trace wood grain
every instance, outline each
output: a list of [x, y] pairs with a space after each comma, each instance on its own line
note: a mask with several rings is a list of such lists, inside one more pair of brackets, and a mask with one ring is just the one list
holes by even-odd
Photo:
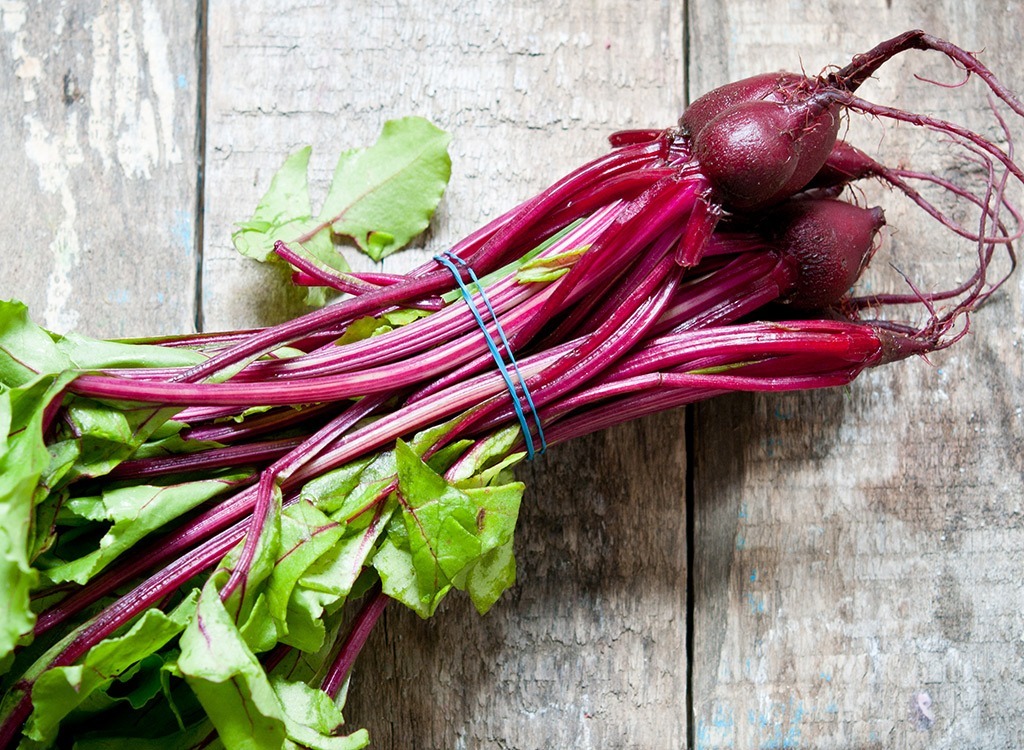
[[[446, 0], [438, 4], [381, 2], [368, 11], [362, 4], [212, 3], [210, 21], [204, 318], [207, 328], [229, 328], [279, 319], [300, 309], [278, 284], [258, 284], [271, 276], [238, 256], [228, 243], [232, 223], [248, 216], [285, 153], [307, 142], [315, 147], [311, 179], [321, 191], [340, 149], [372, 143], [385, 119], [421, 114], [452, 133], [453, 178], [427, 244], [388, 259], [385, 269], [401, 270], [422, 262], [483, 222], [540, 190], [569, 170], [607, 150], [606, 134], [621, 128], [671, 125], [682, 107], [682, 6], [622, 2], [483, 4]], [[667, 415], [599, 438], [555, 449], [524, 477], [529, 484], [518, 540], [520, 584], [483, 619], [463, 600], [452, 601], [429, 623], [393, 607], [357, 665], [346, 714], [355, 726], [367, 725], [378, 748], [682, 747], [686, 740], [684, 440], [681, 415]]]
[[[1024, 746], [1024, 588], [1021, 584], [1024, 503], [1023, 278], [1020, 274], [974, 319], [972, 334], [949, 351], [869, 372], [847, 390], [765, 397], [738, 395], [696, 408], [689, 447], [682, 413], [666, 414], [561, 447], [522, 473], [529, 486], [518, 537], [519, 583], [485, 618], [454, 598], [428, 623], [393, 606], [357, 666], [347, 709], [351, 724], [370, 726], [377, 748], [1014, 748]], [[240, 258], [230, 246], [230, 231], [255, 205], [273, 171], [292, 148], [312, 143], [314, 192], [323, 188], [340, 149], [371, 143], [387, 118], [423, 114], [453, 134], [454, 178], [430, 233], [417, 248], [388, 260], [387, 270], [405, 270], [604, 149], [608, 131], [673, 124], [685, 97], [748, 74], [784, 67], [815, 72], [904, 29], [919, 26], [979, 51], [1013, 89], [1024, 90], [1020, 61], [1024, 8], [1021, 3], [753, 0], [472, 3], [466, 0], [309, 3], [280, 1], [188, 3], [8, 0], [0, 4], [0, 153], [8, 173], [0, 189], [0, 215], [5, 221], [0, 296], [25, 299], [37, 320], [54, 329], [117, 336], [189, 330], [197, 316], [209, 330], [270, 323], [302, 310], [273, 273]], [[972, 255], [893, 194], [866, 185], [863, 200], [884, 202], [892, 227], [885, 250], [911, 278], [937, 283], [966, 273]], [[990, 128], [985, 99], [975, 88], [948, 90], [912, 80], [913, 72], [952, 82], [958, 74], [936, 57], [916, 54], [882, 69], [864, 95]], [[904, 127], [881, 133], [870, 122], [854, 121], [849, 137], [880, 158], [955, 175], [957, 167], [939, 143]], [[199, 13], [206, 10], [208, 68], [200, 71]], [[201, 136], [206, 141], [205, 190], [197, 196]], [[686, 529], [688, 449], [694, 528]], [[901, 281], [879, 264], [877, 284], [897, 288]], [[687, 601], [687, 556], [693, 557], [693, 600]]]
[[[376, 747], [483, 748], [682, 748], [686, 742], [685, 514], [680, 483], [684, 470], [683, 420], [671, 413], [560, 447], [522, 478], [529, 484], [517, 538], [518, 583], [485, 617], [479, 617], [465, 599], [449, 601], [428, 623], [394, 607], [356, 666], [346, 713], [351, 721], [368, 726]], [[653, 476], [645, 467], [658, 460], [663, 468]]]
[[[1021, 517], [1024, 477], [1020, 338], [1022, 305], [1019, 278], [975, 316], [972, 335], [947, 352], [869, 372], [846, 391], [764, 397], [738, 396], [700, 406], [695, 414], [694, 680], [694, 731], [696, 748], [793, 747], [838, 748], [1010, 748], [1022, 745], [1021, 610], [1024, 604], [1017, 552], [1024, 541]], [[972, 49], [985, 49], [984, 58], [1012, 88], [1024, 84], [1018, 62], [1024, 15], [1021, 5], [976, 4], [775, 3], [728, 2], [691, 5], [693, 60], [690, 89], [696, 93], [757, 71], [784, 68], [817, 71], [904, 29], [921, 27]], [[961, 76], [937, 55], [917, 53], [882, 69], [863, 91], [868, 98], [956, 119], [998, 137], [979, 89], [946, 90], [912, 80], [912, 71], [950, 82]], [[868, 188], [867, 199], [884, 202], [892, 228], [885, 251], [913, 278], [951, 281], [963, 276], [970, 258], [970, 245], [957, 245], [899, 197]], [[937, 141], [905, 127], [880, 137], [870, 123], [853, 123], [849, 137], [888, 163], [905, 163], [957, 177], [956, 166]], [[727, 38], [725, 49], [710, 46]]]
[[0, 222], [4, 228], [0, 297], [22, 299], [40, 323], [52, 329], [110, 337], [179, 332], [194, 328], [197, 260], [197, 9], [194, 3], [68, 1], [43, 4], [16, 0], [0, 5], [0, 100], [2, 104], [0, 154], [6, 177], [0, 184]]
[[[453, 177], [426, 243], [388, 258], [388, 270], [405, 271], [607, 148], [606, 135], [618, 128], [660, 126], [674, 122], [682, 105], [682, 13], [676, 3], [638, 11], [627, 2], [532, 2], [496, 7], [452, 0], [429, 4], [382, 2], [370, 9], [352, 0], [324, 5], [267, 1], [255, 3], [213, 2], [210, 9], [207, 190], [205, 203], [204, 320], [208, 330], [275, 319], [298, 311], [297, 298], [258, 280], [278, 278], [239, 256], [229, 244], [233, 225], [249, 216], [287, 152], [308, 144], [314, 146], [310, 173], [313, 195], [322, 195], [340, 151], [373, 143], [385, 120], [408, 115], [424, 116], [452, 133]], [[348, 256], [356, 267], [371, 267], [372, 262], [353, 253]]]

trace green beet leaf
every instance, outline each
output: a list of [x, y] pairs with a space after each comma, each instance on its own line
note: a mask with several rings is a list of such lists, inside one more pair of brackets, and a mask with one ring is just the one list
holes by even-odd
[[409, 117], [386, 122], [379, 140], [370, 148], [343, 153], [335, 169], [334, 178], [320, 215], [321, 220], [329, 222], [336, 234], [351, 237], [356, 244], [375, 261], [403, 247], [426, 228], [433, 212], [442, 196], [450, 176], [451, 164], [447, 149], [451, 136], [422, 118]]
[[[518, 273], [519, 269], [530, 262], [537, 256], [577, 227], [583, 220], [578, 219], [549, 237], [532, 249], [505, 265], [479, 278], [479, 286], [485, 288], [498, 281], [512, 274]], [[461, 298], [462, 294], [460, 289], [455, 288], [441, 295], [442, 299], [449, 304]], [[523, 283], [527, 283], [522, 279], [516, 279]]]
[[56, 346], [80, 369], [86, 370], [108, 368], [189, 367], [205, 361], [206, 357], [198, 352], [184, 347], [161, 346], [139, 343], [96, 339], [71, 332], [55, 338]]
[[30, 563], [40, 544], [35, 528], [35, 509], [43, 492], [38, 487], [52, 460], [43, 439], [43, 422], [45, 409], [61, 392], [69, 378], [45, 375], [23, 386], [11, 388], [0, 384], [0, 600], [5, 611], [0, 619], [0, 663], [4, 662], [20, 639], [32, 629], [36, 618], [30, 608], [29, 595], [38, 575]]
[[0, 385], [17, 386], [46, 373], [54, 374], [73, 369], [84, 370], [118, 367], [170, 367], [194, 365], [204, 360], [204, 356], [189, 349], [177, 347], [165, 347], [136, 343], [100, 340], [73, 333], [62, 335], [54, 334], [33, 323], [29, 317], [27, 307], [21, 302], [0, 300]]
[[476, 509], [474, 533], [480, 541], [483, 554], [507, 543], [512, 539], [517, 519], [524, 487], [523, 483], [511, 482], [503, 485], [464, 489], [465, 494]]
[[177, 667], [214, 725], [225, 747], [249, 750], [281, 750], [287, 736], [282, 707], [262, 667], [243, 639], [232, 617], [222, 604], [215, 582], [219, 579], [226, 580], [226, 576], [222, 573], [209, 579], [200, 596], [195, 617], [182, 636], [180, 643], [181, 649]]
[[[447, 185], [451, 168], [447, 147], [451, 137], [422, 118], [412, 117], [386, 122], [378, 141], [369, 148], [344, 151], [340, 156], [320, 214], [314, 217], [309, 193], [308, 170], [311, 148], [306, 147], [290, 155], [272, 179], [251, 220], [240, 224], [232, 239], [238, 252], [262, 262], [277, 260], [275, 245], [280, 241], [305, 262], [329, 276], [344, 275], [350, 267], [334, 245], [333, 236], [349, 237], [360, 249], [376, 261], [402, 248], [426, 229]], [[312, 304], [324, 304], [323, 292], [315, 287], [310, 289], [306, 300]]]
[[[126, 458], [133, 451], [136, 444], [135, 431], [131, 411], [121, 411], [89, 399], [75, 399], [67, 408], [67, 420], [71, 425], [66, 434], [79, 446], [79, 455], [73, 474], [81, 476], [102, 476]], [[148, 416], [154, 411], [147, 408], [142, 415], [142, 423], [146, 424]]]
[[551, 283], [567, 273], [570, 269], [589, 249], [591, 245], [585, 245], [556, 255], [543, 258], [532, 258], [522, 264], [516, 274], [516, 278], [519, 283]]
[[425, 619], [432, 616], [441, 601], [451, 588], [450, 582], [440, 586], [424, 584], [417, 571], [407, 541], [403, 546], [400, 535], [392, 533], [394, 527], [389, 527], [389, 534], [382, 542], [373, 558], [372, 563], [380, 578], [383, 592], [393, 599], [405, 605]]
[[[234, 616], [236, 622], [248, 623], [248, 627], [252, 627], [253, 622], [261, 622], [268, 619], [262, 616], [264, 606], [269, 607], [269, 602], [263, 601], [266, 597], [266, 583], [270, 578], [280, 555], [281, 513], [282, 497], [280, 487], [275, 484], [272, 489], [272, 507], [258, 538], [254, 555], [244, 578], [244, 585], [239, 585], [223, 603]], [[234, 571], [245, 543], [244, 538], [222, 559], [212, 579], [225, 572]]]
[[288, 633], [281, 641], [308, 651], [314, 651], [321, 647], [326, 634], [323, 616], [336, 611], [348, 598], [368, 560], [374, 553], [376, 544], [397, 504], [394, 500], [389, 500], [378, 509], [361, 515], [345, 527], [343, 537], [310, 565], [304, 572], [291, 592], [287, 608]]
[[110, 522], [111, 526], [100, 540], [97, 548], [73, 560], [53, 563], [43, 569], [45, 574], [52, 582], [72, 581], [83, 584], [123, 553], [148, 534], [220, 493], [231, 488], [239, 476], [180, 483], [163, 486], [137, 485], [107, 490], [99, 496], [72, 498], [65, 503], [65, 516], [69, 513], [90, 521]]
[[245, 256], [264, 262], [274, 258], [274, 246], [276, 241], [308, 243], [323, 232], [324, 224], [313, 219], [308, 182], [308, 165], [312, 150], [308, 146], [290, 155], [275, 174], [266, 193], [261, 200], [250, 220], [241, 224], [232, 237], [236, 249]]
[[490, 436], [477, 442], [459, 461], [450, 476], [454, 484], [461, 488], [481, 487], [506, 481], [510, 473], [510, 469], [525, 457], [525, 452], [509, 453], [521, 436], [521, 427], [517, 424], [502, 429]]
[[491, 551], [511, 543], [524, 485], [513, 482], [506, 485], [460, 489], [450, 484], [421, 460], [413, 449], [400, 440], [396, 447], [401, 515], [390, 523], [387, 536], [373, 559], [373, 565], [379, 573], [385, 593], [403, 602], [423, 617], [431, 616], [444, 595], [453, 587], [465, 589], [474, 569], [482, 563], [485, 567], [475, 576], [472, 595], [479, 608], [487, 609], [514, 579], [505, 560], [492, 559]]
[[369, 745], [369, 737], [366, 730], [359, 730], [347, 736], [336, 734], [344, 723], [341, 711], [328, 695], [303, 683], [274, 679], [272, 684], [285, 710], [285, 720], [289, 738], [300, 747], [312, 750], [358, 750]]
[[73, 750], [198, 750], [220, 750], [225, 746], [216, 739], [208, 742], [208, 737], [213, 730], [209, 723], [204, 722], [174, 733], [173, 735], [156, 738], [112, 735], [108, 731], [117, 729], [112, 727], [103, 732], [76, 738]]
[[32, 689], [33, 712], [26, 729], [27, 736], [41, 742], [49, 742], [55, 737], [60, 721], [97, 692], [106, 688], [115, 678], [132, 669], [142, 660], [152, 655], [185, 629], [195, 611], [197, 597], [194, 592], [169, 614], [150, 608], [124, 635], [109, 638], [92, 647], [79, 664], [49, 669], [39, 675]]
[[305, 483], [301, 491], [301, 497], [335, 520], [343, 520], [351, 513], [355, 513], [390, 482], [395, 473], [393, 453], [387, 452], [376, 455], [372, 458], [361, 459], [325, 473]]
[[511, 540], [491, 550], [481, 557], [471, 568], [466, 576], [465, 587], [472, 602], [480, 614], [486, 613], [507, 589], [513, 585], [516, 579], [516, 564]]
[[[328, 224], [313, 217], [308, 184], [308, 165], [311, 153], [311, 147], [306, 147], [290, 155], [273, 177], [269, 188], [249, 221], [241, 223], [232, 236], [233, 244], [241, 254], [261, 262], [283, 262], [274, 251], [277, 241], [285, 242], [293, 252], [314, 261], [314, 265], [329, 269], [335, 273], [348, 271], [348, 266], [343, 257], [334, 247]], [[317, 288], [307, 290], [307, 304], [319, 306], [326, 302], [323, 291]]]
[[159, 695], [164, 694], [163, 680], [165, 673], [163, 669], [165, 660], [161, 654], [152, 654], [139, 661], [136, 667], [122, 674], [121, 681], [126, 683], [127, 687], [118, 691], [117, 698], [130, 704], [132, 708], [138, 710], [147, 704]]
[[[74, 372], [112, 367], [154, 367], [191, 365], [203, 360], [202, 356], [188, 350], [129, 343], [100, 341], [76, 334], [59, 336], [46, 331], [31, 321], [23, 304], [12, 301], [0, 301], [0, 386], [17, 387], [45, 374], [58, 375], [68, 380]], [[85, 398], [68, 398], [67, 403], [67, 425], [61, 424], [64, 433], [57, 436], [50, 450], [59, 466], [52, 467], [44, 481], [47, 489], [80, 476], [101, 476], [128, 457], [153, 433], [162, 429], [177, 409], [155, 409], [121, 404], [112, 406]]]
[[301, 500], [283, 511], [281, 515], [280, 549], [276, 563], [267, 584], [267, 600], [269, 616], [278, 624], [279, 631], [284, 635], [288, 634], [289, 603], [300, 578], [320, 557], [332, 551], [344, 533], [344, 527], [332, 521], [308, 502]]
[[399, 492], [410, 550], [417, 576], [422, 586], [428, 589], [439, 589], [447, 584], [483, 551], [480, 541], [474, 532], [476, 527], [476, 510], [468, 496], [450, 485], [440, 476], [433, 471], [403, 442], [399, 441], [396, 449], [399, 477]]
[[347, 737], [334, 737], [333, 733], [340, 721], [340, 713], [333, 713], [307, 689], [271, 681], [241, 635], [232, 617], [222, 603], [217, 590], [217, 581], [223, 582], [225, 575], [220, 573], [209, 580], [200, 596], [196, 616], [182, 636], [178, 670], [193, 691], [217, 730], [220, 740], [228, 750], [278, 750], [289, 747], [321, 748], [325, 750], [354, 750], [369, 744], [365, 732], [359, 731]]
[[46, 409], [60, 394], [79, 366], [74, 357], [88, 358], [88, 366], [106, 365], [111, 357], [122, 363], [129, 359], [124, 346], [90, 349], [81, 338], [57, 338], [30, 321], [25, 304], [5, 300], [0, 303], [0, 593], [7, 609], [0, 621], [0, 661], [4, 660], [20, 637], [31, 629], [33, 618], [28, 608], [28, 592], [38, 577], [30, 564], [37, 554], [52, 543], [48, 525], [57, 505], [46, 500], [51, 489], [67, 477], [87, 472], [82, 463], [98, 462], [106, 472], [163, 422], [164, 416], [147, 409], [127, 417], [108, 407], [75, 411], [70, 420], [80, 432], [73, 440], [58, 441], [48, 450], [41, 434]]
[[134, 460], [145, 458], [164, 457], [203, 450], [223, 447], [223, 444], [213, 441], [207, 441], [187, 440], [181, 437], [182, 423], [168, 419], [157, 432], [153, 434], [131, 454], [130, 458]]
[[16, 301], [0, 301], [0, 384], [10, 387], [15, 387], [32, 381], [39, 375], [46, 373], [54, 374], [71, 368], [74, 364], [54, 343], [50, 334], [30, 321], [26, 305]]
[[455, 583], [458, 588], [466, 590], [478, 611], [482, 614], [489, 610], [502, 594], [515, 582], [516, 566], [513, 550], [513, 536], [524, 488], [520, 483], [511, 482], [503, 485], [468, 488], [464, 490], [477, 507], [477, 524], [483, 552], [480, 557], [471, 563]]

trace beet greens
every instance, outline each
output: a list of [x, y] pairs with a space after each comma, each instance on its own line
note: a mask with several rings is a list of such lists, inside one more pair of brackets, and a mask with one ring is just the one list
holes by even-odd
[[[448, 248], [448, 254], [405, 275], [351, 272], [334, 243], [341, 235], [378, 260], [422, 232], [448, 178], [447, 136], [416, 117], [388, 124], [377, 146], [342, 155], [322, 209], [314, 217], [305, 175], [309, 150], [290, 156], [234, 242], [243, 253], [284, 264], [316, 304], [341, 293], [335, 302], [274, 327], [138, 342], [97, 342], [38, 329], [18, 302], [0, 303], [0, 502], [5, 516], [1, 573], [10, 607], [0, 624], [0, 659], [4, 665], [0, 747], [12, 747], [22, 736], [43, 747], [72, 737], [106, 746], [358, 748], [370, 741], [362, 729], [346, 735], [340, 710], [349, 673], [374, 624], [392, 599], [428, 618], [451, 589], [463, 590], [484, 613], [516, 579], [513, 534], [524, 489], [512, 469], [538, 449], [642, 416], [734, 391], [779, 391], [847, 385], [866, 368], [940, 350], [965, 335], [966, 319], [1012, 271], [1020, 213], [1005, 194], [1008, 180], [1024, 181], [1010, 151], [955, 123], [865, 102], [854, 92], [890, 58], [910, 49], [938, 51], [978, 78], [1017, 116], [1024, 108], [975, 57], [925, 33], [908, 31], [818, 79], [787, 73], [761, 75], [711, 91], [686, 110], [676, 128], [616, 132], [610, 151]], [[846, 186], [869, 178], [890, 184], [976, 250], [975, 273], [946, 289], [868, 295], [853, 290], [881, 244], [882, 212], [844, 199]], [[837, 137], [849, 112], [909, 123], [948, 136], [987, 177], [980, 187], [877, 162]], [[911, 186], [930, 183], [976, 212], [976, 226], [956, 223]], [[497, 370], [487, 340], [518, 364], [511, 382]]]

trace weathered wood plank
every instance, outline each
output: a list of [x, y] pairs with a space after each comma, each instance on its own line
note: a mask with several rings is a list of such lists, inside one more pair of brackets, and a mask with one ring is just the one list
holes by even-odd
[[[694, 695], [696, 747], [937, 748], [1015, 748], [1024, 744], [1024, 692], [1019, 677], [1024, 592], [1020, 583], [1024, 481], [1021, 366], [1021, 289], [1019, 277], [975, 317], [972, 335], [928, 363], [910, 360], [868, 373], [847, 391], [766, 397], [739, 396], [699, 407], [695, 414], [696, 576]], [[777, 68], [820, 70], [907, 28], [922, 27], [972, 49], [985, 49], [984, 59], [1017, 91], [1024, 87], [1019, 61], [1024, 15], [1021, 4], [725, 2], [691, 5], [691, 89], [695, 95], [730, 79]], [[974, 87], [951, 91], [912, 81], [911, 70], [952, 82], [960, 75], [936, 56], [916, 53], [901, 64], [884, 67], [863, 92], [871, 99], [916, 108], [980, 127], [989, 122], [985, 99]], [[969, 266], [972, 249], [952, 242], [900, 199], [869, 188], [868, 196], [889, 206], [891, 255], [912, 278], [951, 282]], [[924, 138], [906, 126], [885, 136], [856, 124], [849, 137], [886, 161], [957, 173], [933, 136]]]
[[0, 222], [5, 226], [0, 277], [0, 297], [22, 299], [37, 321], [51, 328], [107, 336], [126, 336], [191, 330], [195, 316], [197, 171], [197, 90], [196, 4], [84, 0], [44, 3], [13, 0], [0, 4], [0, 124], [0, 158], [7, 172], [0, 188]]
[[[435, 221], [429, 251], [412, 249], [388, 259], [389, 270], [401, 271], [421, 263], [431, 253], [532, 194], [568, 169], [606, 150], [605, 136], [614, 129], [673, 123], [682, 102], [681, 7], [638, 11], [627, 3], [568, 5], [560, 2], [483, 10], [454, 0], [422, 6], [381, 3], [371, 12], [354, 1], [314, 7], [270, 1], [254, 4], [212, 3], [210, 10], [208, 137], [204, 314], [207, 329], [278, 317], [300, 309], [275, 286], [253, 295], [255, 281], [268, 276], [229, 246], [232, 227], [248, 216], [287, 152], [310, 143], [315, 147], [310, 171], [314, 194], [325, 186], [341, 149], [371, 144], [386, 120], [410, 114], [422, 115], [452, 132], [453, 177], [443, 206]], [[355, 264], [370, 262], [350, 255]]]
[[[275, 289], [252, 285], [266, 274], [235, 255], [228, 242], [232, 223], [248, 216], [285, 153], [301, 144], [314, 144], [313, 178], [322, 186], [340, 149], [371, 143], [386, 118], [421, 114], [454, 133], [452, 183], [425, 249], [396, 255], [388, 268], [408, 268], [582, 162], [606, 151], [605, 136], [616, 128], [671, 125], [678, 115], [682, 94], [682, 5], [617, 2], [478, 4], [448, 0], [440, 3], [312, 6], [276, 2], [211, 4], [204, 308], [207, 328], [225, 328], [274, 320], [297, 309]], [[519, 538], [520, 585], [482, 619], [463, 600], [452, 600], [429, 624], [393, 607], [356, 667], [347, 712], [352, 724], [369, 726], [377, 747], [681, 747], [686, 736], [684, 447], [681, 415], [669, 415], [554, 451], [524, 476], [529, 485]]]
[[[680, 748], [686, 744], [685, 541], [681, 478], [684, 470], [682, 419], [667, 414], [557, 449], [534, 470], [520, 476], [529, 485], [517, 539], [518, 583], [485, 617], [479, 617], [464, 599], [449, 601], [428, 623], [395, 608], [354, 671], [347, 716], [368, 726], [376, 747], [475, 748]], [[645, 467], [660, 461], [656, 475]]]
[[[846, 393], [731, 398], [697, 409], [694, 716], [696, 747], [1014, 747], [1022, 745], [1020, 530], [1024, 441], [1021, 342], [1023, 284], [1019, 278], [977, 317], [973, 335], [948, 352], [869, 373]], [[422, 249], [395, 258], [391, 269], [407, 268], [604, 147], [603, 136], [613, 128], [668, 124], [678, 113], [682, 88], [681, 4], [638, 8], [624, 2], [480, 9], [451, 1], [439, 4], [317, 7], [211, 3], [210, 162], [206, 196], [205, 324], [221, 329], [276, 320], [299, 309], [272, 284], [251, 291], [267, 275], [232, 254], [230, 226], [249, 212], [288, 149], [313, 142], [315, 178], [322, 186], [339, 149], [372, 141], [385, 118], [423, 113], [454, 133], [455, 177], [432, 235]], [[392, 609], [357, 669], [348, 714], [374, 731], [377, 747], [682, 747], [686, 737], [684, 447], [681, 415], [669, 414], [558, 449], [523, 475], [530, 485], [519, 543], [522, 582], [486, 619], [453, 600], [429, 624]], [[2, 154], [8, 169], [0, 209], [13, 231], [4, 245], [0, 295], [24, 298], [46, 326], [111, 336], [188, 330], [194, 317], [196, 95], [195, 9], [181, 4], [69, 2], [47, 5], [13, 1], [0, 4]], [[1015, 89], [1024, 89], [1017, 65], [1024, 14], [1020, 3], [1004, 5], [722, 2], [691, 5], [691, 89], [695, 94], [732, 78], [780, 66], [819, 69], [908, 26], [921, 25], [980, 50]], [[891, 200], [892, 246], [911, 277], [949, 278], [971, 260], [898, 200]], [[910, 83], [898, 66], [879, 75], [870, 96], [983, 123], [984, 98]], [[930, 148], [907, 129], [858, 141], [891, 159], [928, 167]], [[912, 64], [947, 80], [957, 77], [946, 67], [916, 55]]]

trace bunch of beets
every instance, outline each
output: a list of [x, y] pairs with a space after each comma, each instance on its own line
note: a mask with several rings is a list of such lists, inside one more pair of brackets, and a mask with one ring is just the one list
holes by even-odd
[[[694, 101], [675, 128], [614, 133], [611, 149], [407, 275], [337, 272], [309, 262], [300, 249], [279, 241], [274, 251], [294, 266], [296, 280], [345, 292], [335, 303], [273, 327], [121, 344], [102, 366], [63, 368], [35, 364], [71, 352], [71, 341], [19, 323], [26, 355], [3, 371], [9, 402], [8, 460], [42, 456], [30, 478], [8, 493], [23, 498], [24, 551], [8, 548], [28, 583], [12, 585], [0, 747], [42, 747], [76, 738], [79, 746], [188, 747], [363, 747], [366, 731], [342, 733], [340, 708], [352, 663], [387, 603], [394, 598], [428, 617], [449, 589], [463, 589], [484, 612], [514, 580], [513, 531], [523, 490], [510, 469], [563, 440], [732, 391], [779, 391], [846, 385], [866, 368], [945, 348], [965, 334], [967, 318], [1012, 271], [1019, 218], [1004, 189], [1024, 176], [1009, 150], [960, 125], [863, 101], [854, 92], [886, 61], [907, 49], [936, 50], [976, 77], [1017, 116], [1024, 108], [972, 54], [916, 30], [896, 37], [820, 78], [776, 72], [729, 84]], [[974, 274], [945, 290], [863, 295], [852, 291], [878, 247], [883, 212], [840, 199], [847, 185], [870, 177], [899, 191], [977, 250]], [[980, 188], [878, 163], [836, 136], [849, 112], [910, 124], [943, 134], [984, 176]], [[922, 196], [912, 183], [937, 188], [979, 218], [969, 229]], [[96, 436], [113, 412], [125, 429], [121, 442]]]

